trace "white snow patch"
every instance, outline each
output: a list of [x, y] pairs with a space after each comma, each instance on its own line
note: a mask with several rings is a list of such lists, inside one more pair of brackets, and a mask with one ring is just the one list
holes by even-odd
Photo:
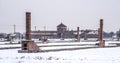
[[71, 51], [66, 51], [54, 52], [38, 53], [17, 53], [19, 52], [17, 51], [21, 49], [17, 49], [4, 50], [0, 50], [0, 63], [120, 63], [120, 52], [119, 54], [120, 50], [119, 51], [120, 47], [116, 47], [114, 48], [100, 48], [90, 49], [86, 49]]

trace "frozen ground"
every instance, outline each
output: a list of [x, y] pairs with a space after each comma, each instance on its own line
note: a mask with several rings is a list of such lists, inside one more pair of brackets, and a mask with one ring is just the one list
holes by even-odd
[[120, 63], [120, 47], [116, 47], [114, 48], [102, 48], [88, 49], [76, 50], [72, 51], [68, 51], [54, 52], [38, 53], [18, 53], [18, 51], [16, 51], [20, 49], [14, 49], [4, 50], [0, 50], [0, 63]]
[[[99, 43], [97, 40], [96, 42], [61, 42], [61, 43], [57, 43], [57, 42], [54, 43], [52, 42], [52, 43], [45, 43], [43, 44], [43, 43], [37, 43], [38, 46], [44, 47], [43, 49], [45, 48], [44, 46], [59, 46], [60, 47], [62, 45], [63, 48], [63, 45], [69, 46], [69, 45], [75, 45], [79, 47], [82, 47], [80, 45], [87, 45], [87, 46], [92, 45], [93, 46], [94, 44]], [[9, 47], [21, 47], [21, 44], [8, 44], [9, 42], [0, 42], [0, 48], [9, 48]], [[107, 42], [105, 42], [105, 44], [106, 46], [115, 46], [115, 44], [114, 43], [120, 43], [120, 42], [117, 41], [107, 41]], [[53, 49], [53, 47], [51, 47]], [[6, 44], [6, 43], [8, 43]], [[71, 46], [70, 47], [71, 47]]]
[[[19, 52], [17, 51], [21, 49], [8, 49], [0, 50], [0, 63], [120, 63], [120, 47], [116, 47], [112, 48], [100, 48], [86, 49], [74, 50], [70, 51], [66, 51], [52, 52], [45, 52], [43, 53], [44, 52], [38, 53], [17, 53]], [[69, 48], [84, 47], [91, 47], [91, 45], [81, 46], [79, 45], [84, 44], [94, 44], [99, 42], [73, 42], [67, 43], [69, 42], [55, 43], [57, 42], [53, 43], [53, 42], [51, 43], [44, 43], [46, 44], [37, 43], [37, 45], [42, 46], [52, 46], [50, 45], [54, 46], [55, 47], [40, 47], [42, 50], [51, 49]], [[8, 42], [1, 42], [0, 44], [0, 48], [9, 47], [19, 47], [22, 45], [20, 44], [6, 44], [8, 45], [4, 44]], [[116, 43], [120, 43], [120, 42], [114, 41], [108, 41], [104, 44], [106, 44], [106, 46], [111, 46], [111, 43]], [[75, 46], [55, 46], [53, 45], [77, 45]], [[112, 44], [113, 47], [114, 44]]]

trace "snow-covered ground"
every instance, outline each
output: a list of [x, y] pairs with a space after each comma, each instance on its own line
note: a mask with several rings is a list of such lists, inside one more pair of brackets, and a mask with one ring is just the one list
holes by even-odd
[[[120, 50], [120, 47], [115, 47], [111, 48], [100, 48], [84, 49], [64, 51], [51, 52], [47, 52], [31, 53], [18, 53], [18, 50], [20, 50], [20, 48], [16, 49], [8, 49], [0, 50], [0, 63], [120, 63], [120, 52], [119, 54]], [[68, 42], [64, 41], [57, 43], [57, 40], [52, 40], [52, 42], [48, 43], [38, 43], [37, 41], [37, 45], [41, 46], [40, 48], [41, 50], [56, 49], [73, 48], [92, 47], [96, 45], [92, 45], [99, 42], [98, 41], [94, 42]], [[21, 47], [21, 44], [4, 44], [6, 43], [10, 43], [8, 42], [1, 42], [0, 44], [0, 48], [9, 47]], [[120, 43], [120, 42], [116, 41], [106, 41], [105, 44], [107, 46], [112, 46], [110, 45], [114, 46], [114, 43]], [[67, 46], [64, 46], [65, 45]]]
[[[80, 45], [89, 44], [93, 45], [97, 43], [99, 43], [99, 41], [95, 41], [97, 42], [60, 42], [62, 43], [58, 42], [60, 43], [55, 42], [54, 44], [54, 42], [50, 43], [43, 43], [45, 44], [37, 42], [37, 45], [40, 46], [54, 46], [67, 45], [78, 45], [79, 46]], [[8, 44], [9, 42], [0, 42], [0, 48], [11, 47], [21, 47], [21, 44]], [[120, 42], [116, 41], [106, 41], [105, 44], [107, 46], [113, 46], [116, 45], [111, 43], [120, 43]], [[6, 43], [7, 43], [7, 44], [6, 44]]]
[[18, 53], [18, 50], [20, 49], [14, 49], [4, 50], [0, 50], [0, 63], [120, 63], [120, 47], [116, 47], [114, 48], [103, 48], [87, 49], [78, 50], [70, 51], [66, 51], [54, 52], [38, 53]]

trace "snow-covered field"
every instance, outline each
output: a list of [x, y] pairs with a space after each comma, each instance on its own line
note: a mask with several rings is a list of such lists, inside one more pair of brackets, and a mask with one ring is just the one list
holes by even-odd
[[[50, 43], [46, 43], [42, 44], [43, 43], [37, 43], [37, 45], [42, 47], [44, 46], [56, 46], [67, 45], [65, 46], [70, 45], [76, 45], [80, 47], [80, 45], [86, 45], [84, 44], [88, 45], [86, 44], [91, 45], [89, 44], [93, 45], [100, 42], [97, 41], [95, 42], [66, 42], [56, 43], [58, 42], [52, 43], [54, 42]], [[8, 44], [9, 42], [0, 42], [0, 48], [4, 48], [15, 47], [21, 47], [21, 44]], [[116, 41], [108, 41], [104, 43], [106, 44], [104, 45], [109, 46], [113, 46], [116, 45], [111, 43], [115, 43], [120, 43], [120, 42]], [[53, 47], [51, 47], [51, 48], [52, 48]], [[7, 44], [6, 44], [6, 43], [7, 43]]]
[[[114, 47], [112, 48], [100, 48], [84, 49], [75, 50], [67, 51], [63, 51], [51, 52], [47, 52], [31, 53], [18, 53], [18, 50], [20, 50], [20, 48], [16, 49], [8, 49], [0, 50], [0, 63], [120, 63], [120, 47]], [[41, 44], [43, 43], [37, 43], [37, 45], [41, 46], [40, 48], [41, 50], [56, 49], [72, 48], [92, 47], [93, 47], [93, 45], [89, 45], [90, 44], [94, 44], [99, 42], [63, 42], [62, 40], [62, 43], [50, 42], [52, 43], [47, 43]], [[21, 47], [21, 44], [4, 44], [8, 42], [3, 42], [0, 44], [0, 48], [9, 47]], [[105, 42], [106, 46], [112, 46], [110, 45], [114, 46], [114, 43], [120, 43], [120, 42], [114, 41], [109, 41]], [[88, 45], [84, 45], [87, 44], [88, 44]], [[67, 46], [64, 46], [65, 45]]]
[[37, 53], [17, 53], [19, 52], [17, 51], [21, 49], [14, 49], [4, 50], [0, 50], [0, 63], [120, 63], [120, 47], [117, 47], [113, 48], [103, 48], [87, 49], [78, 50], [70, 51], [65, 51], [53, 52]]

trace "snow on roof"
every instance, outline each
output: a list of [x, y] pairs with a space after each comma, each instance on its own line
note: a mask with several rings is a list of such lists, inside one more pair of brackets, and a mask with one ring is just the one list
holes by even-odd
[[91, 31], [93, 32], [88, 32], [88, 34], [98, 34], [98, 32], [96, 31]]

